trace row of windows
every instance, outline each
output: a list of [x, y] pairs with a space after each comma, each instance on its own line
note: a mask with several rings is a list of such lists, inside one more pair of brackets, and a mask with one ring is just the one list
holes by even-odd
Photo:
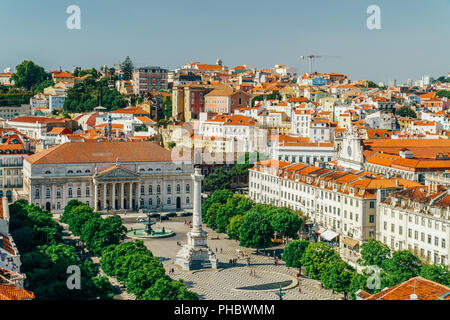
[[[51, 188], [46, 188], [46, 198], [51, 198]], [[35, 189], [35, 198], [38, 199], [40, 198], [40, 189]], [[177, 183], [176, 189], [176, 193], [179, 194], [181, 193], [181, 185]], [[86, 186], [85, 193], [86, 197], [90, 197], [90, 188]], [[167, 187], [167, 194], [172, 194], [172, 187], [170, 183]], [[73, 189], [68, 187], [68, 197], [73, 197]], [[61, 189], [57, 189], [56, 194], [56, 198], [61, 198]], [[149, 184], [148, 194], [153, 194], [153, 186]], [[186, 193], [190, 193], [190, 184], [186, 184], [185, 189]], [[141, 186], [140, 192], [141, 196], [145, 194], [145, 187]], [[161, 186], [157, 185], [156, 189], [156, 193], [159, 194], [161, 193]], [[82, 191], [81, 193], [81, 188], [77, 188], [77, 197], [81, 197]], [[118, 196], [118, 190], [116, 187], [115, 191], [115, 195]], [[100, 188], [97, 193], [100, 195]], [[106, 193], [109, 194], [109, 192]]]
[[[46, 199], [51, 198], [51, 188], [46, 188], [45, 197], [48, 198]], [[82, 196], [82, 192], [80, 186], [76, 191], [76, 195], [77, 197], [81, 197]], [[61, 189], [57, 189], [56, 192], [56, 198], [61, 198], [62, 196]], [[35, 198], [38, 199], [40, 198], [40, 189], [35, 189]], [[90, 197], [90, 187], [86, 187], [85, 191], [85, 195], [86, 197]], [[69, 198], [73, 197], [73, 188], [68, 188], [68, 196]]]

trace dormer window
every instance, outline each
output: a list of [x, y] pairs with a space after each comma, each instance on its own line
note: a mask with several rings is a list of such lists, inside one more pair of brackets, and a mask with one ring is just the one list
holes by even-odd
[[72, 170], [68, 170], [67, 173], [69, 174], [73, 174], [73, 171]]
[[45, 174], [51, 174], [51, 171], [47, 170], [46, 172], [45, 170]]

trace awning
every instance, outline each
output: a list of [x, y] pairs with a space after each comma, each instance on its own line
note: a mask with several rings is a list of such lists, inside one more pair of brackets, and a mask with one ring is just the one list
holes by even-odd
[[326, 230], [326, 231], [320, 234], [320, 238], [327, 241], [331, 241], [336, 238], [339, 234], [330, 230]]
[[347, 237], [343, 237], [342, 242], [352, 249], [357, 246], [359, 246], [359, 241], [352, 238]]
[[318, 231], [314, 230], [314, 227], [313, 230], [314, 231], [319, 235], [323, 235], [321, 234], [323, 233], [328, 229], [321, 227], [320, 227]]

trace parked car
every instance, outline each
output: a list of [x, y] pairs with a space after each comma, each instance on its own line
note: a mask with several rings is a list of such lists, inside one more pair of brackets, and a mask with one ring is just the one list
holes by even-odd
[[155, 218], [153, 217], [158, 217], [161, 215], [159, 213], [155, 212], [151, 213], [150, 212], [150, 217]]
[[160, 216], [160, 219], [163, 220], [167, 220], [170, 218], [168, 216], [163, 214], [163, 215]]
[[192, 216], [192, 212], [187, 211], [186, 213], [185, 211], [185, 216]]
[[142, 216], [138, 216], [138, 219], [137, 217], [136, 222], [140, 223], [146, 221], [146, 218]]
[[177, 215], [177, 213], [175, 212], [170, 212], [166, 214], [168, 217], [176, 217]]

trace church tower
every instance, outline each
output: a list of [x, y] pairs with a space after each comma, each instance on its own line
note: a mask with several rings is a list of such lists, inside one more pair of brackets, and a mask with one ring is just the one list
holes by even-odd
[[363, 147], [362, 140], [358, 133], [356, 128], [354, 127], [346, 131], [344, 135], [342, 144], [341, 148], [337, 153], [336, 159], [339, 166], [356, 170], [361, 170], [364, 168], [364, 164]]

